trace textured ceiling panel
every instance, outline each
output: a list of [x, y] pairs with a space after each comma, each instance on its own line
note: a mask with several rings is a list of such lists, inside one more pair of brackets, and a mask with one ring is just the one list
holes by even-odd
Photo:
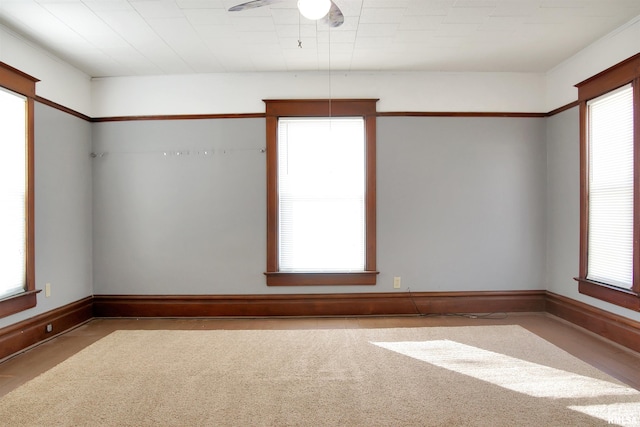
[[324, 70], [343, 71], [491, 71], [544, 72], [603, 36], [640, 15], [640, 0], [334, 0], [345, 16], [345, 24], [333, 29], [322, 21], [309, 21], [299, 15], [295, 0], [264, 0], [267, 6], [230, 13], [227, 9], [243, 0], [0, 0], [0, 24], [41, 46], [94, 77], [187, 73]]

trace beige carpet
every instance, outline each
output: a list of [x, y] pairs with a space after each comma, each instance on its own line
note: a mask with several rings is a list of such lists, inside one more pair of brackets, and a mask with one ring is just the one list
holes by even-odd
[[5, 426], [422, 426], [566, 426], [615, 425], [640, 426], [640, 393], [577, 359], [519, 326], [481, 326], [378, 329], [219, 331], [119, 331], [111, 334], [0, 399], [0, 425]]

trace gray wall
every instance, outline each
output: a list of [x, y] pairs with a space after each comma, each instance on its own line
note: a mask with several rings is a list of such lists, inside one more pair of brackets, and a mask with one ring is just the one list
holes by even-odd
[[578, 298], [577, 283], [572, 279], [578, 275], [579, 261], [580, 182], [579, 149], [579, 108], [575, 107], [557, 115], [550, 117], [547, 122], [548, 187], [547, 196], [548, 201], [547, 226], [547, 248], [546, 252], [548, 273], [548, 290], [573, 298]]
[[[265, 197], [265, 154], [259, 151], [265, 147], [265, 119], [220, 119], [216, 120], [183, 120], [96, 123], [93, 128], [94, 152], [106, 154], [94, 159], [94, 294], [193, 294], [254, 293], [263, 291], [266, 237]], [[214, 149], [213, 155], [203, 153]]]
[[43, 290], [46, 283], [51, 283], [51, 295], [48, 299], [43, 292], [39, 293], [36, 308], [0, 319], [0, 327], [6, 326], [92, 295], [92, 183], [90, 153], [91, 126], [88, 122], [42, 104], [35, 103], [35, 248], [36, 287]]
[[545, 196], [546, 155], [544, 141], [544, 120], [528, 118], [405, 118], [380, 118], [378, 128], [378, 211], [380, 290], [390, 290], [393, 276], [401, 276], [404, 285], [418, 291], [513, 290], [544, 288]]
[[[381, 273], [376, 287], [267, 288], [264, 283], [265, 245], [265, 196], [264, 119], [180, 120], [91, 123], [36, 102], [35, 143], [36, 280], [38, 289], [51, 282], [52, 297], [39, 293], [37, 307], [0, 320], [0, 328], [94, 294], [242, 294], [326, 292], [392, 292], [393, 276], [402, 276], [402, 290], [435, 291], [546, 289], [640, 321], [639, 314], [578, 294], [574, 280], [578, 267], [579, 211], [579, 133], [577, 107], [546, 119], [490, 118], [386, 117], [378, 118], [378, 266]], [[105, 154], [91, 160], [90, 151]]]
[[[544, 119], [488, 118], [378, 118], [378, 265], [381, 272], [376, 287], [266, 287], [263, 274], [265, 263], [265, 157], [259, 150], [265, 146], [264, 119], [229, 119], [113, 122], [93, 124], [93, 151], [105, 154], [94, 159], [94, 290], [96, 294], [235, 294], [353, 292], [391, 292], [393, 276], [402, 276], [403, 290], [507, 290], [544, 288], [546, 150]], [[203, 150], [213, 148], [214, 155], [203, 155]]]

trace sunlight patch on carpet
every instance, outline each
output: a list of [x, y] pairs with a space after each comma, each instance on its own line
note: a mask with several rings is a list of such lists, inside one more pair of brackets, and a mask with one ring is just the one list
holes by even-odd
[[588, 398], [608, 396], [640, 395], [639, 391], [623, 385], [588, 377], [538, 364], [494, 352], [448, 340], [436, 340], [419, 342], [370, 342], [374, 345], [459, 373], [514, 391], [534, 397], [557, 398]]
[[636, 402], [631, 402], [627, 403], [619, 403], [604, 405], [574, 406], [569, 406], [568, 408], [605, 421], [609, 424], [617, 425], [625, 427], [635, 427], [640, 426], [640, 403]]

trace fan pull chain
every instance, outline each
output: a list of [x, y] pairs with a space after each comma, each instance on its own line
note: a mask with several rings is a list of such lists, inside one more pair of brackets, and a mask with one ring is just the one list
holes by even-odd
[[329, 117], [331, 120], [332, 114], [332, 85], [331, 62], [331, 27], [329, 24], [328, 35], [328, 55], [329, 53], [328, 61], [329, 83], [329, 100], [328, 104], [329, 112]]
[[300, 13], [298, 13], [298, 18], [299, 32], [298, 43], [298, 47], [302, 49], [301, 31], [301, 22]]

